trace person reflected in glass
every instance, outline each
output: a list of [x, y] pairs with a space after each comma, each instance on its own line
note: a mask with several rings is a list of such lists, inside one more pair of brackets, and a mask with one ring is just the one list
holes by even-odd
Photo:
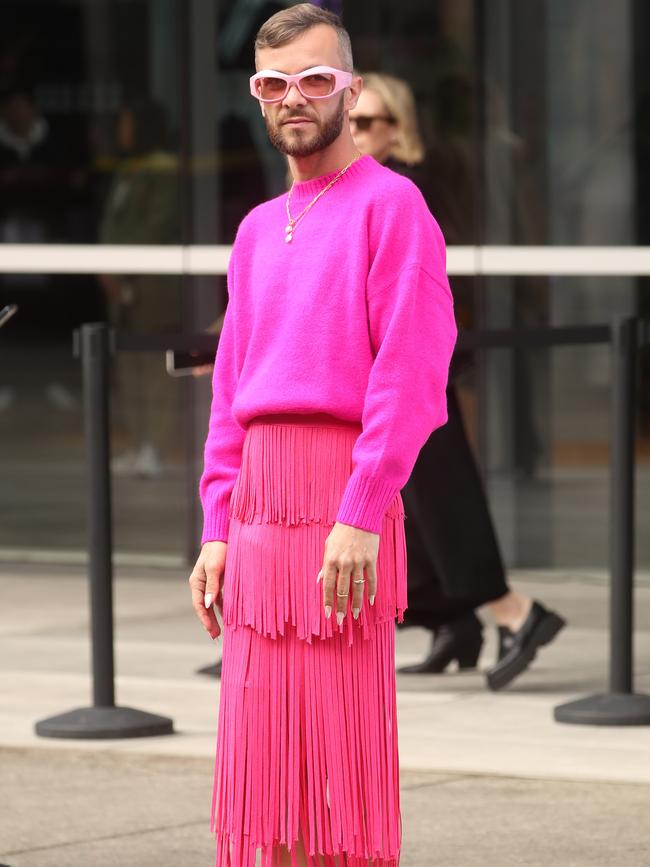
[[[99, 230], [99, 241], [105, 244], [159, 245], [178, 243], [180, 238], [177, 159], [168, 146], [169, 137], [164, 110], [155, 100], [144, 97], [123, 106], [117, 117], [117, 146], [120, 157], [106, 199]], [[152, 478], [160, 476], [164, 470], [163, 457], [173, 451], [177, 437], [175, 427], [179, 414], [174, 382], [167, 376], [162, 353], [144, 352], [120, 352], [115, 357], [115, 373], [117, 406], [122, 408], [122, 425], [126, 432], [127, 448], [112, 461], [112, 469], [116, 474]], [[165, 333], [177, 331], [181, 323], [181, 299], [179, 278], [174, 276], [135, 274], [104, 274], [99, 278], [106, 297], [109, 321], [115, 328], [141, 333]]]
[[[38, 104], [31, 86], [26, 83], [15, 82], [0, 91], [0, 244], [52, 244], [65, 240], [65, 217], [70, 197], [70, 168], [63, 144]], [[0, 273], [0, 309], [7, 303], [18, 302], [21, 312], [13, 333], [21, 335], [20, 340], [37, 333], [39, 341], [44, 322], [48, 334], [52, 334], [52, 320], [59, 315], [61, 302], [56, 291], [59, 286], [56, 278], [49, 274], [27, 273], [20, 274]], [[64, 380], [45, 378], [41, 372], [38, 377], [38, 390], [43, 391], [46, 401], [57, 410], [73, 413], [78, 407], [77, 399]], [[23, 401], [31, 387], [27, 378], [19, 383], [6, 363], [0, 370], [0, 413], [11, 410], [19, 399]], [[61, 369], [53, 363], [47, 370], [53, 372]]]
[[[531, 664], [539, 648], [554, 639], [566, 621], [539, 601], [510, 588], [480, 476], [462, 418], [456, 383], [459, 373], [467, 364], [467, 358], [457, 353], [451, 369], [448, 392], [448, 424], [434, 431], [420, 452], [410, 478], [402, 492], [407, 518], [406, 525], [409, 606], [405, 613], [404, 626], [420, 625], [432, 631], [431, 649], [423, 662], [398, 669], [402, 673], [442, 673], [455, 661], [460, 669], [476, 668], [483, 643], [483, 624], [475, 609], [487, 606], [498, 628], [497, 663], [486, 671], [487, 687], [496, 690], [508, 685]], [[459, 205], [471, 208], [471, 176], [459, 170], [463, 165], [462, 154], [456, 149], [454, 154], [435, 153], [435, 164], [425, 165], [425, 150], [418, 126], [415, 98], [407, 82], [385, 73], [362, 72], [365, 86], [349, 116], [352, 135], [357, 148], [392, 169], [410, 177], [420, 187], [432, 212], [436, 213], [448, 243], [459, 243], [455, 238]], [[459, 328], [467, 317], [465, 293], [452, 278]], [[444, 190], [445, 177], [454, 184], [453, 190]]]

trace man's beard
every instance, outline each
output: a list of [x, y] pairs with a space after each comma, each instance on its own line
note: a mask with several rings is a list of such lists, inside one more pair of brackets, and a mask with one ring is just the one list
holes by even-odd
[[325, 149], [337, 139], [341, 132], [344, 120], [344, 113], [343, 104], [344, 98], [342, 94], [336, 111], [333, 116], [323, 123], [313, 139], [303, 140], [297, 135], [292, 141], [288, 141], [282, 133], [283, 126], [273, 126], [268, 117], [264, 117], [269, 138], [274, 147], [286, 155], [294, 157], [305, 157]]

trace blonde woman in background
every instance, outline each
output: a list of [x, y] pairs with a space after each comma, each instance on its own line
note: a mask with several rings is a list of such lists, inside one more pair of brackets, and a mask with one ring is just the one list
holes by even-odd
[[[508, 588], [506, 575], [482, 483], [465, 430], [453, 381], [459, 365], [452, 364], [448, 394], [448, 424], [434, 431], [421, 450], [409, 481], [402, 491], [407, 516], [408, 588], [409, 602], [404, 625], [421, 625], [434, 633], [430, 651], [424, 662], [398, 669], [406, 673], [441, 673], [455, 660], [459, 669], [476, 668], [483, 643], [483, 626], [474, 609], [487, 604], [498, 628], [498, 654], [496, 664], [487, 671], [487, 686], [493, 690], [503, 688], [531, 664], [539, 647], [550, 642], [565, 624], [565, 620], [539, 602]], [[431, 163], [425, 167], [425, 148], [419, 131], [414, 94], [407, 82], [386, 73], [361, 72], [365, 86], [349, 116], [355, 147], [392, 169], [407, 175], [419, 186], [449, 243], [467, 242], [463, 234], [472, 218], [473, 197], [471, 167], [467, 155], [471, 152], [454, 122], [454, 129], [439, 129]], [[456, 75], [440, 81], [437, 94], [440, 105], [457, 104], [463, 81]], [[471, 323], [471, 308], [461, 300], [470, 294], [452, 280], [459, 327]], [[463, 116], [462, 109], [453, 116], [456, 122]]]
[[424, 161], [425, 151], [418, 127], [415, 102], [412, 90], [406, 82], [389, 74], [363, 73], [364, 87], [356, 107], [350, 114], [351, 129], [357, 147], [370, 154], [381, 163], [392, 167], [394, 163], [411, 167], [420, 165]]

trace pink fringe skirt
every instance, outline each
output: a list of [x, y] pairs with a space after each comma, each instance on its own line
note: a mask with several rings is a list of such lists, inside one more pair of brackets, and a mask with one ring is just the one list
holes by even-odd
[[253, 418], [246, 432], [240, 470], [231, 498], [229, 536], [224, 579], [222, 670], [210, 829], [216, 836], [216, 867], [255, 867], [259, 849], [262, 867], [276, 867], [280, 862], [280, 847], [288, 847], [295, 865], [297, 839], [303, 843], [311, 867], [398, 867], [400, 854], [401, 830], [394, 649], [395, 620], [402, 621], [406, 602], [406, 552], [403, 503], [399, 493], [387, 509], [380, 534], [375, 604], [370, 606], [366, 594], [358, 620], [353, 619], [349, 604], [342, 626], [324, 616], [321, 585], [316, 580], [343, 491], [352, 470], [351, 453], [362, 426], [319, 415], [278, 415]]

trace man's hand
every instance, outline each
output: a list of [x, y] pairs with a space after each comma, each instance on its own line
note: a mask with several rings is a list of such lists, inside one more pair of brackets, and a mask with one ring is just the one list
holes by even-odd
[[[326, 617], [330, 617], [332, 610], [336, 609], [338, 625], [342, 623], [347, 607], [348, 597], [352, 589], [352, 615], [357, 619], [362, 604], [364, 588], [364, 583], [368, 585], [369, 604], [373, 604], [376, 591], [376, 565], [380, 535], [345, 524], [336, 522], [326, 540], [323, 564], [317, 580], [323, 580], [323, 601]], [[365, 569], [368, 582], [363, 583]]]
[[227, 543], [219, 540], [205, 542], [189, 578], [193, 607], [199, 619], [214, 641], [221, 631], [214, 608], [215, 603], [222, 614], [222, 589], [227, 549]]

